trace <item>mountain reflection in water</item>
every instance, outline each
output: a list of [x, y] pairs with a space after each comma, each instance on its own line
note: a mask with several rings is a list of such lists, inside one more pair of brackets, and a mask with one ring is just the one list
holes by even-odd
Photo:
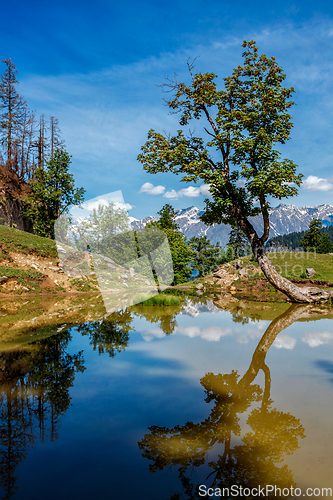
[[[331, 314], [331, 310], [311, 305], [293, 305], [270, 323], [254, 351], [250, 365], [242, 371], [233, 369], [228, 373], [207, 373], [199, 379], [206, 395], [205, 400], [209, 405], [208, 413], [198, 422], [187, 420], [170, 427], [156, 425], [156, 418], [164, 413], [162, 408], [144, 436], [143, 423], [135, 424], [134, 413], [121, 413], [123, 393], [126, 392], [125, 373], [117, 380], [114, 372], [102, 372], [92, 380], [99, 387], [109, 378], [116, 387], [100, 393], [95, 399], [81, 397], [74, 391], [76, 374], [82, 373], [82, 380], [89, 376], [87, 367], [102, 366], [95, 363], [96, 356], [107, 354], [108, 368], [125, 354], [129, 361], [142, 345], [135, 337], [135, 320], [148, 322], [175, 342], [180, 312], [193, 318], [202, 311], [219, 312], [210, 303], [202, 304], [196, 298], [196, 306], [190, 303], [161, 308], [136, 306], [112, 314], [109, 318], [87, 323], [32, 344], [25, 350], [6, 352], [0, 355], [0, 441], [1, 449], [0, 470], [3, 499], [16, 497], [40, 499], [44, 497], [29, 491], [20, 491], [19, 465], [29, 461], [29, 451], [39, 443], [56, 442], [65, 457], [67, 444], [62, 438], [61, 424], [66, 421], [66, 414], [70, 407], [74, 426], [83, 421], [82, 442], [87, 439], [87, 428], [100, 442], [96, 447], [103, 458], [109, 431], [93, 421], [87, 409], [99, 404], [104, 407], [109, 422], [123, 419], [122, 428], [126, 428], [127, 419], [139, 427], [127, 429], [126, 434], [140, 436], [139, 447], [143, 457], [150, 460], [149, 472], [175, 469], [177, 474], [169, 477], [170, 486], [167, 492], [165, 479], [156, 474], [153, 482], [143, 459], [133, 451], [127, 458], [133, 477], [131, 487], [137, 499], [198, 499], [198, 484], [221, 489], [235, 485], [252, 488], [269, 484], [281, 488], [297, 487], [292, 472], [288, 465], [288, 457], [300, 447], [306, 431], [302, 425], [302, 414], [294, 415], [275, 404], [271, 397], [271, 373], [265, 357], [280, 332], [299, 320], [319, 319]], [[116, 465], [122, 452], [120, 448], [108, 456], [110, 462], [104, 463], [105, 459], [94, 464], [93, 453], [88, 447], [85, 451], [89, 468], [99, 479], [98, 488], [105, 492], [112, 485], [111, 498], [120, 498], [123, 491], [117, 483]], [[82, 471], [82, 487], [70, 495], [72, 499], [92, 498], [87, 486], [88, 476]], [[130, 370], [128, 383], [137, 394], [138, 402], [130, 399], [129, 406], [138, 410], [143, 388], [135, 389], [135, 381]], [[43, 492], [51, 498], [62, 498], [50, 467], [49, 475], [54, 487], [50, 493]], [[240, 329], [247, 323], [248, 318], [234, 312], [233, 320]], [[324, 360], [315, 362], [321, 370], [332, 373], [332, 364]], [[81, 463], [82, 448], [71, 450], [71, 454]], [[90, 351], [76, 348], [81, 339], [90, 345]], [[196, 411], [195, 404], [186, 409], [186, 418]], [[100, 473], [102, 463], [110, 471], [108, 477]], [[73, 489], [71, 476], [66, 478], [66, 489]], [[154, 387], [157, 376], [153, 374], [147, 383]], [[142, 476], [145, 487], [137, 487], [138, 475]], [[110, 391], [116, 394], [111, 403], [108, 399]], [[144, 422], [149, 426], [149, 407]], [[43, 461], [43, 451], [38, 447], [38, 456]], [[171, 390], [168, 399], [170, 407], [173, 399]], [[155, 363], [163, 367], [162, 358]], [[129, 448], [134, 450], [135, 437]], [[164, 487], [158, 488], [159, 477]], [[141, 333], [148, 341], [153, 338]], [[264, 375], [260, 384], [259, 372]], [[211, 342], [215, 350], [219, 344]], [[221, 363], [225, 359], [221, 350]], [[144, 369], [144, 359], [139, 369]], [[138, 345], [136, 352], [131, 345]], [[138, 378], [143, 376], [137, 371]]]

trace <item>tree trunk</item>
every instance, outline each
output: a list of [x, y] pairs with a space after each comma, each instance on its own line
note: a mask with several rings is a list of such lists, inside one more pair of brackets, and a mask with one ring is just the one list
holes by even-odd
[[304, 303], [327, 302], [331, 297], [333, 300], [333, 290], [325, 290], [315, 287], [300, 287], [283, 277], [277, 272], [266, 254], [262, 245], [253, 245], [252, 247], [257, 261], [266, 278], [272, 286], [286, 295], [292, 302], [299, 303]]
[[268, 281], [273, 287], [282, 292], [289, 298], [291, 302], [300, 303], [307, 303], [326, 302], [330, 299], [333, 299], [333, 290], [325, 290], [315, 287], [300, 287], [296, 285], [289, 280], [281, 276], [276, 270], [267, 256], [265, 251], [264, 244], [267, 240], [269, 235], [269, 218], [267, 212], [264, 217], [264, 234], [260, 239], [250, 221], [244, 215], [241, 208], [235, 204], [233, 208], [233, 214], [238, 225], [246, 235], [251, 245], [253, 253], [261, 269]]

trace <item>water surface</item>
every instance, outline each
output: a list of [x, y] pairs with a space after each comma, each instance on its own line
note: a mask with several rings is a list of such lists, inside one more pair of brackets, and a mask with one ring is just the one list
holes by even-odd
[[281, 487], [317, 488], [332, 487], [333, 443], [332, 409], [333, 371], [332, 349], [333, 337], [330, 311], [312, 306], [293, 306], [271, 321], [250, 319], [240, 310], [233, 314], [218, 308], [211, 300], [195, 298], [180, 305], [161, 308], [136, 306], [101, 319], [71, 328], [54, 327], [54, 335], [13, 351], [6, 351], [0, 356], [1, 384], [1, 412], [0, 417], [2, 498], [29, 499], [70, 499], [113, 498], [156, 500], [203, 498], [197, 494], [198, 485], [221, 487], [237, 484], [246, 487], [271, 484]]

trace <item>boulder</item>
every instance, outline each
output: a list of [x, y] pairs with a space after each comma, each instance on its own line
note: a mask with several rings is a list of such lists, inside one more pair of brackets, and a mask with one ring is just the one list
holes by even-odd
[[306, 274], [309, 278], [313, 277], [316, 273], [316, 271], [312, 268], [306, 268]]

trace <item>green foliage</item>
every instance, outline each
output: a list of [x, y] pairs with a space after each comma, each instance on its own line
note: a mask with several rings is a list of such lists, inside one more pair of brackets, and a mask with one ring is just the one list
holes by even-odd
[[191, 249], [193, 253], [192, 259], [192, 263], [193, 269], [199, 273], [199, 277], [209, 274], [214, 268], [222, 264], [226, 261], [222, 248], [219, 243], [213, 245], [207, 237], [206, 235], [201, 237], [193, 237], [189, 240], [188, 244]]
[[77, 243], [77, 247], [82, 250], [85, 250], [88, 245], [91, 251], [107, 254], [110, 238], [112, 238], [118, 234], [128, 230], [129, 225], [128, 216], [126, 210], [116, 207], [115, 203], [111, 202], [107, 206], [99, 205], [97, 209], [93, 209], [89, 219], [78, 226]]
[[180, 301], [181, 300], [177, 297], [173, 296], [164, 294], [158, 294], [151, 297], [147, 299], [145, 294], [140, 295], [136, 296], [134, 300], [139, 304], [146, 306], [170, 306], [179, 305]]
[[[189, 84], [172, 81], [165, 85], [174, 97], [165, 102], [174, 113], [180, 113], [179, 123], [182, 128], [174, 136], [163, 135], [153, 130], [148, 131], [148, 140], [142, 147], [138, 159], [148, 173], [171, 172], [181, 175], [184, 182], [196, 182], [201, 181], [210, 186], [211, 200], [206, 200], [206, 209], [201, 218], [206, 224], [225, 223], [239, 226], [256, 247], [263, 245], [269, 236], [269, 197], [280, 199], [296, 195], [303, 175], [296, 175], [296, 166], [290, 159], [281, 160], [279, 151], [274, 148], [277, 143], [284, 144], [289, 138], [292, 125], [288, 110], [294, 104], [290, 98], [295, 89], [282, 87], [285, 75], [273, 56], [269, 59], [265, 54], [259, 55], [254, 41], [244, 41], [244, 64], [235, 68], [231, 76], [224, 78], [224, 89], [218, 90], [216, 82], [217, 75], [210, 73], [194, 73], [192, 65], [188, 65], [191, 80]], [[207, 118], [208, 141], [182, 130], [194, 119]], [[248, 219], [260, 213], [264, 216], [264, 233], [259, 239]], [[220, 156], [220, 161], [216, 160], [216, 151]]]
[[176, 214], [171, 205], [167, 204], [157, 213], [161, 216], [159, 220], [147, 224], [146, 228], [155, 228], [163, 230], [167, 237], [171, 254], [173, 266], [174, 279], [172, 284], [175, 285], [186, 282], [191, 274], [192, 271], [190, 265], [192, 257], [192, 252], [183, 233], [177, 230], [178, 226], [174, 221]]
[[170, 204], [165, 204], [160, 211], [156, 213], [160, 216], [158, 221], [160, 228], [165, 229], [171, 229], [177, 231], [179, 230], [179, 226], [175, 221], [175, 220], [177, 213], [174, 209]]
[[[287, 251], [283, 252], [269, 252], [269, 258], [279, 274], [288, 279], [296, 279], [300, 278], [309, 279], [305, 272], [306, 268], [315, 268], [316, 273], [312, 280], [325, 281], [333, 283], [333, 260], [332, 256], [318, 253], [319, 252], [295, 251]], [[261, 276], [262, 278], [262, 273], [258, 267], [254, 266], [252, 275]], [[251, 262], [251, 258], [245, 257], [241, 259], [245, 265], [249, 262]]]
[[0, 266], [0, 276], [5, 276], [11, 278], [17, 278], [18, 282], [23, 285], [26, 285], [27, 281], [31, 279], [35, 280], [40, 281], [43, 279], [43, 275], [39, 271], [35, 270], [32, 269], [28, 270], [17, 269], [6, 266]]
[[84, 196], [84, 188], [75, 188], [75, 182], [72, 174], [69, 173], [70, 155], [65, 151], [57, 149], [52, 157], [47, 163], [45, 168], [38, 168], [35, 173], [35, 180], [31, 182], [33, 191], [33, 195], [25, 200], [27, 207], [25, 215], [32, 220], [35, 232], [41, 236], [54, 238], [54, 224], [58, 217], [67, 211], [70, 205], [77, 205], [83, 202]]
[[300, 245], [305, 249], [312, 249], [317, 251], [318, 253], [323, 254], [333, 252], [333, 245], [331, 241], [328, 233], [322, 233], [322, 221], [319, 219], [312, 219], [309, 226], [309, 230], [305, 232], [303, 236], [300, 241]]
[[312, 219], [309, 226], [309, 230], [305, 233], [300, 242], [301, 246], [306, 249], [309, 248], [313, 249], [317, 249], [317, 248], [321, 242], [322, 236], [321, 234], [322, 222], [320, 219]]
[[[301, 248], [301, 240], [305, 234], [305, 230], [300, 232], [293, 232], [288, 234], [282, 235], [277, 236], [269, 239], [266, 244], [266, 248], [275, 248], [280, 247], [287, 248], [291, 250], [295, 250]], [[323, 236], [328, 235], [330, 242], [333, 243], [333, 226], [329, 226], [321, 229], [322, 238]], [[333, 252], [333, 250], [329, 250], [329, 252], [323, 252], [326, 253]], [[325, 240], [328, 241], [328, 239]]]
[[327, 234], [322, 234], [321, 240], [317, 248], [318, 253], [323, 254], [325, 254], [333, 252], [333, 245], [328, 234], [326, 233]]
[[228, 247], [233, 249], [234, 253], [234, 258], [242, 257], [247, 254], [251, 252], [246, 235], [236, 226], [231, 229], [229, 233]]

